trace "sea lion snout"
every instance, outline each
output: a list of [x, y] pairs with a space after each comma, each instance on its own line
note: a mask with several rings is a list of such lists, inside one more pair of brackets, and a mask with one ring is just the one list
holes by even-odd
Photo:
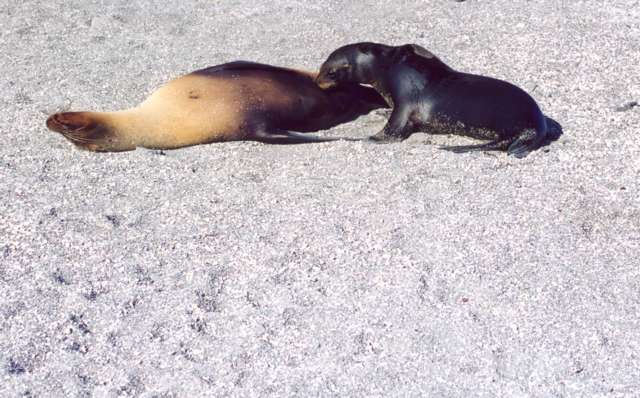
[[82, 112], [66, 112], [62, 113], [57, 113], [52, 115], [47, 119], [46, 124], [49, 129], [56, 132], [62, 133], [74, 131], [84, 130], [92, 127], [93, 124], [91, 119]]
[[320, 72], [317, 76], [315, 80], [315, 82], [321, 89], [325, 90], [333, 87], [337, 84], [334, 80], [329, 78], [326, 73]]

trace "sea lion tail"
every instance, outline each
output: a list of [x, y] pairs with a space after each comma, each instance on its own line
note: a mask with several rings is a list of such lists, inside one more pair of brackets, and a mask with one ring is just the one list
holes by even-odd
[[84, 150], [99, 152], [114, 151], [125, 151], [135, 149], [135, 145], [125, 140], [121, 140], [117, 135], [117, 130], [110, 126], [109, 119], [99, 113], [93, 112], [64, 112], [54, 114], [49, 117], [46, 122], [47, 127], [52, 131], [60, 133], [77, 147]]

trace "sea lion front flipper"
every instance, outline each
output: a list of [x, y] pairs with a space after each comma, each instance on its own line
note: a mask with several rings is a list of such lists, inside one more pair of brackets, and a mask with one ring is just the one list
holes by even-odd
[[340, 140], [357, 141], [359, 140], [341, 137], [320, 137], [306, 134], [302, 134], [284, 130], [267, 131], [259, 130], [253, 134], [251, 138], [256, 141], [271, 144], [278, 144], [282, 145], [295, 144], [303, 144], [327, 142]]
[[387, 123], [380, 132], [370, 137], [369, 140], [380, 143], [385, 142], [395, 142], [404, 140], [413, 132], [412, 125], [409, 118], [411, 111], [408, 107], [400, 107], [396, 106], [393, 110], [389, 118]]
[[513, 142], [513, 138], [508, 140], [499, 140], [493, 141], [483, 144], [478, 145], [458, 146], [440, 146], [439, 149], [449, 151], [455, 153], [463, 153], [475, 151], [490, 151], [505, 150]]

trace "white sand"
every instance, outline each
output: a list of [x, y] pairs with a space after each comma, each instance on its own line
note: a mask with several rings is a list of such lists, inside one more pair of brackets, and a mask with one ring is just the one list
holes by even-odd
[[[310, 396], [547, 397], [635, 397], [640, 391], [640, 282], [639, 107], [616, 113], [615, 108], [640, 98], [640, 6], [637, 0], [583, 1], [339, 1], [219, 2], [111, 1], [0, 1], [0, 9], [0, 198], [0, 396], [65, 397]], [[499, 153], [458, 155], [438, 150], [436, 145], [470, 143], [466, 138], [415, 135], [403, 143], [384, 145], [350, 142], [295, 146], [270, 146], [254, 143], [216, 144], [160, 153], [146, 150], [116, 154], [82, 153], [43, 125], [48, 114], [60, 110], [111, 110], [133, 106], [166, 80], [195, 69], [239, 59], [316, 69], [334, 47], [363, 39], [398, 44], [414, 42], [428, 48], [456, 69], [506, 79], [530, 91], [546, 114], [563, 125], [563, 137], [521, 161]], [[321, 134], [364, 137], [378, 132], [386, 120], [379, 113]]]

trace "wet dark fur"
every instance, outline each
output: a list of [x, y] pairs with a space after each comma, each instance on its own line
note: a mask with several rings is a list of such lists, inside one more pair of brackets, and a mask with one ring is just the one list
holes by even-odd
[[544, 141], [547, 130], [545, 118], [535, 101], [523, 90], [507, 82], [487, 77], [458, 72], [452, 69], [426, 49], [412, 44], [396, 47], [372, 43], [359, 43], [340, 48], [333, 53], [323, 65], [316, 81], [321, 85], [352, 83], [371, 84], [394, 109], [385, 128], [371, 139], [379, 141], [402, 140], [418, 131], [436, 134], [456, 134], [492, 141], [482, 145], [442, 148], [457, 152], [465, 152], [477, 150], [507, 150], [509, 154], [519, 157], [524, 157]]

